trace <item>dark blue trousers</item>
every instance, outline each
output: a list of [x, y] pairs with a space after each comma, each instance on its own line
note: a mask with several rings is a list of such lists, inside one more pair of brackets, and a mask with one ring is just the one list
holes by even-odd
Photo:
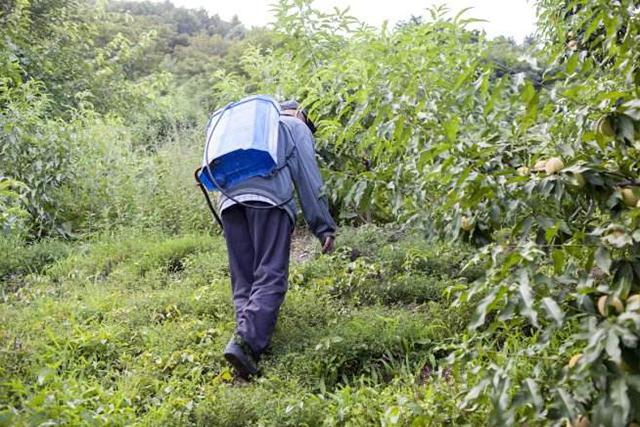
[[279, 309], [284, 299], [288, 282], [289, 255], [293, 225], [287, 212], [280, 208], [258, 209], [237, 205], [224, 209], [222, 216], [225, 237], [227, 245], [233, 295], [236, 313], [236, 331], [249, 345], [256, 354], [261, 354], [267, 348], [276, 325]]

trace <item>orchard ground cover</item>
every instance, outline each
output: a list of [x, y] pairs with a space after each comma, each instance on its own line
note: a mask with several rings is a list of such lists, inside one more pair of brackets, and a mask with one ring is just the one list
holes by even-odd
[[[373, 226], [342, 230], [337, 253], [321, 257], [311, 236], [296, 235], [290, 286], [270, 351], [263, 357], [263, 376], [247, 384], [236, 380], [221, 355], [234, 326], [224, 240], [220, 236], [197, 235], [165, 236], [134, 231], [72, 244], [46, 240], [21, 250], [22, 267], [5, 270], [2, 282], [0, 374], [1, 425], [83, 424], [104, 425], [374, 425], [435, 425], [445, 423], [476, 425], [486, 423], [487, 406], [460, 410], [458, 406], [471, 389], [467, 377], [475, 374], [444, 360], [466, 332], [471, 306], [454, 306], [450, 287], [466, 285], [482, 273], [473, 266], [463, 269], [472, 252], [467, 247], [428, 243], [419, 233]], [[502, 343], [494, 349], [497, 356], [508, 357], [510, 345], [521, 346], [527, 342], [501, 333]]]

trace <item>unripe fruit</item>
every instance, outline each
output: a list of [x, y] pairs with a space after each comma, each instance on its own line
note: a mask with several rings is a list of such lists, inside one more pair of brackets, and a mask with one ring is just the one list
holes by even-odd
[[611, 301], [609, 305], [613, 306], [617, 313], [622, 313], [624, 310], [624, 306], [621, 300], [616, 296], [614, 296]]
[[627, 298], [626, 302], [627, 308], [639, 313], [640, 313], [640, 294], [634, 294]]
[[606, 136], [611, 137], [615, 136], [615, 132], [614, 130], [612, 121], [610, 116], [602, 116], [597, 123], [597, 129], [600, 134]]
[[608, 296], [604, 295], [600, 297], [597, 302], [597, 307], [599, 312], [602, 316], [606, 316], [606, 303], [607, 297]]
[[546, 160], [538, 160], [535, 164], [533, 168], [534, 171], [541, 171], [545, 169]]
[[564, 166], [562, 160], [556, 157], [552, 158], [550, 158], [545, 164], [544, 168], [547, 175], [553, 174], [559, 172]]
[[629, 207], [636, 207], [637, 204], [639, 200], [631, 188], [623, 188], [620, 192], [623, 200], [625, 204]]
[[524, 166], [521, 167], [517, 169], [517, 174], [520, 176], [525, 176], [529, 174], [530, 173], [530, 169], [528, 167]]
[[467, 216], [463, 216], [461, 219], [461, 228], [466, 231], [470, 231], [473, 227], [473, 221], [469, 218]]
[[567, 44], [567, 48], [573, 51], [577, 50], [578, 48], [578, 42], [575, 40], [570, 40]]
[[571, 369], [575, 367], [581, 358], [582, 357], [582, 353], [578, 353], [571, 357], [570, 361], [569, 359], [568, 367]]
[[601, 315], [605, 317], [608, 315], [608, 306], [613, 306], [613, 307], [617, 313], [620, 313], [624, 310], [624, 306], [621, 301], [617, 296], [613, 296], [609, 301], [607, 296], [603, 294], [598, 300], [597, 304], [598, 310]]
[[584, 415], [580, 415], [573, 421], [572, 426], [575, 427], [590, 427], [590, 423], [589, 419], [585, 416]]
[[619, 229], [615, 229], [609, 234], [615, 238], [620, 238], [624, 236], [626, 234], [624, 230]]

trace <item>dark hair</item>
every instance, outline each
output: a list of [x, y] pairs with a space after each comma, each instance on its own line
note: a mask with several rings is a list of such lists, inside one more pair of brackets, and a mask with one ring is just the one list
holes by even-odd
[[301, 112], [304, 116], [306, 125], [308, 126], [312, 133], [316, 132], [317, 128], [313, 122], [309, 117], [307, 111], [301, 107], [300, 103], [294, 100], [289, 100], [281, 103], [280, 106], [282, 110], [296, 110]]

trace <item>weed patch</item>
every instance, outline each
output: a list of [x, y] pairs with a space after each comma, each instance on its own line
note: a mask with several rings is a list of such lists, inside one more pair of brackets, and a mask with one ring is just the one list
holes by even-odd
[[[482, 417], [453, 417], [461, 395], [468, 390], [463, 379], [471, 373], [448, 365], [447, 359], [469, 320], [469, 307], [453, 306], [450, 288], [471, 280], [458, 269], [468, 259], [468, 249], [429, 244], [417, 234], [365, 227], [347, 232], [342, 247], [332, 256], [320, 256], [313, 246], [295, 249], [305, 255], [292, 265], [289, 289], [270, 348], [262, 358], [263, 376], [248, 384], [237, 384], [221, 353], [235, 326], [224, 241], [219, 237], [185, 235], [172, 237], [133, 232], [64, 244], [65, 252], [54, 260], [48, 258], [42, 269], [19, 276], [24, 284], [0, 303], [0, 375], [0, 418], [4, 424], [61, 423], [65, 424], [222, 425], [369, 425], [396, 420], [424, 419], [439, 423], [461, 423]], [[303, 245], [317, 244], [313, 239], [298, 239]], [[451, 256], [451, 264], [440, 260]], [[436, 406], [449, 415], [432, 410]]]

